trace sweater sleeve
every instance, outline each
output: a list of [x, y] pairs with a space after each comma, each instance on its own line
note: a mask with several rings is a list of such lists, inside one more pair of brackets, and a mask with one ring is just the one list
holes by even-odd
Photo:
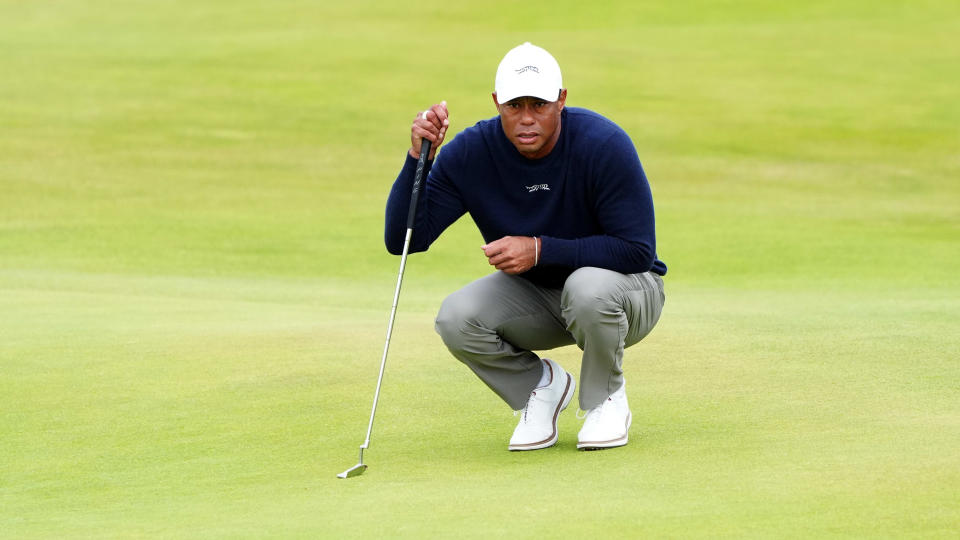
[[[465, 213], [465, 207], [456, 188], [451, 181], [442, 164], [438, 153], [437, 166], [431, 160], [425, 165], [423, 185], [418, 201], [410, 249], [410, 253], [426, 251], [442, 232]], [[407, 154], [403, 167], [393, 185], [387, 200], [385, 222], [385, 244], [389, 253], [398, 255], [402, 253], [406, 232], [406, 226], [417, 161]], [[447, 161], [455, 151], [451, 148], [445, 148], [443, 153]], [[449, 146], [453, 146], [454, 139]]]
[[588, 266], [604, 268], [624, 273], [636, 273], [650, 271], [656, 258], [655, 221], [651, 190], [632, 142], [624, 132], [619, 131], [598, 147], [601, 151], [587, 181], [594, 196], [591, 201], [601, 234], [573, 239], [542, 236], [541, 264], [578, 268]]

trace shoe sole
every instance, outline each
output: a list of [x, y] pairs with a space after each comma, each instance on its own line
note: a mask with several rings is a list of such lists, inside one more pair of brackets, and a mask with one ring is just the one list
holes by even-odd
[[629, 429], [632, 422], [632, 413], [628, 412], [625, 428], [624, 436], [604, 441], [579, 441], [577, 445], [577, 449], [586, 451], [617, 447], [623, 446], [627, 444], [628, 440]]
[[565, 373], [567, 379], [567, 383], [560, 403], [553, 416], [553, 431], [552, 436], [540, 442], [514, 445], [508, 445], [508, 451], [526, 451], [542, 449], [555, 445], [558, 441], [558, 417], [561, 412], [566, 409], [572, 397], [576, 385], [569, 373]]

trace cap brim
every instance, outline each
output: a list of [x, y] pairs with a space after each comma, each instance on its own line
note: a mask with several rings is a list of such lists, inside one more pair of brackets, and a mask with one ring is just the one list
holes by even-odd
[[532, 97], [545, 100], [545, 101], [552, 102], [559, 100], [559, 95], [562, 89], [528, 88], [509, 89], [497, 90], [497, 101], [502, 104], [520, 97]]

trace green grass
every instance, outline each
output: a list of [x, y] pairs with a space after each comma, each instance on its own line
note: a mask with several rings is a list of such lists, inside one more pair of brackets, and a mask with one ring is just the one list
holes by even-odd
[[[514, 3], [405, 5], [385, 2], [0, 2], [0, 537], [718, 537], [953, 537], [960, 528], [960, 199], [959, 8], [952, 2], [870, 2]], [[410, 257], [365, 476], [343, 482], [334, 475], [354, 464], [366, 427], [399, 262], [382, 248], [383, 205], [402, 159], [413, 113], [431, 103], [447, 99], [456, 132], [494, 113], [489, 94], [496, 65], [504, 51], [526, 39], [550, 49], [562, 64], [570, 105], [592, 108], [613, 118], [631, 134], [652, 183], [658, 214], [659, 253], [669, 266], [665, 314], [653, 334], [628, 352], [625, 368], [634, 420], [629, 447], [581, 454], [574, 447], [579, 423], [569, 411], [561, 417], [561, 444], [546, 451], [518, 454], [504, 450], [516, 420], [501, 402], [448, 354], [433, 331], [432, 319], [445, 294], [489, 271], [477, 248], [482, 241], [468, 219], [458, 223], [426, 253]], [[548, 354], [578, 374], [578, 350], [568, 347]]]

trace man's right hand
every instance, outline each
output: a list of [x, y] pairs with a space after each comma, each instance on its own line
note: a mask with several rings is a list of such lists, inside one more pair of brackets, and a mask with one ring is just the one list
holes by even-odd
[[449, 115], [445, 100], [439, 104], [435, 104], [428, 109], [417, 114], [411, 129], [411, 147], [408, 154], [415, 159], [420, 159], [421, 139], [425, 138], [432, 143], [428, 159], [433, 160], [437, 150], [442, 143], [449, 124]]

